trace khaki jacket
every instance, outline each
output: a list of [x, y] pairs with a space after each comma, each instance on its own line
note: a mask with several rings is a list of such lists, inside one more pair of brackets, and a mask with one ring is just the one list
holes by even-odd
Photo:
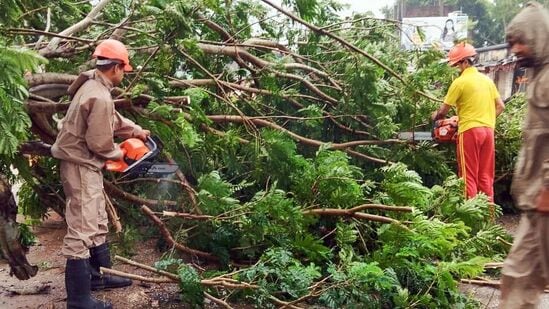
[[116, 110], [110, 92], [113, 86], [111, 82], [104, 77], [100, 71], [92, 70], [81, 74], [69, 87], [68, 92], [72, 97], [72, 101], [66, 114], [59, 125], [59, 133], [51, 151], [53, 157], [97, 169], [102, 169], [106, 160], [115, 160], [122, 157], [122, 152], [118, 145], [113, 141], [114, 136], [122, 138], [129, 138], [142, 131], [140, 126], [120, 115]]
[[528, 108], [523, 129], [523, 143], [519, 154], [512, 185], [512, 193], [519, 208], [525, 210], [535, 209], [535, 200], [543, 186], [549, 187], [549, 13], [537, 3], [529, 3], [527, 7], [512, 20], [507, 29], [507, 36], [521, 39], [534, 53], [535, 61], [531, 78], [527, 90]]

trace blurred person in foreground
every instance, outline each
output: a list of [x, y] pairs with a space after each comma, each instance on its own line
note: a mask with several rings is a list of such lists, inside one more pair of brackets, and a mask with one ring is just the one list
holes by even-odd
[[504, 263], [502, 272], [500, 308], [536, 308], [545, 287], [549, 282], [549, 13], [539, 3], [529, 2], [525, 8], [512, 20], [506, 31], [506, 38], [511, 50], [518, 58], [518, 65], [529, 68], [531, 81], [527, 89], [528, 108], [523, 128], [523, 142], [517, 161], [511, 190], [517, 207], [523, 211], [512, 248]]

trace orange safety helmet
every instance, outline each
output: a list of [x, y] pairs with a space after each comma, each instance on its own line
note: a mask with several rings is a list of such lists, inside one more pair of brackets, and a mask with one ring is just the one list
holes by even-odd
[[448, 56], [448, 62], [450, 66], [454, 66], [457, 63], [467, 58], [476, 56], [478, 54], [477, 53], [474, 47], [470, 44], [463, 42], [464, 43], [459, 43], [452, 48], [449, 52], [447, 58]]
[[124, 65], [124, 71], [128, 72], [133, 70], [129, 63], [129, 55], [127, 50], [123, 43], [117, 40], [111, 39], [107, 39], [98, 44], [92, 56], [94, 58], [101, 57], [109, 59], [121, 61]]

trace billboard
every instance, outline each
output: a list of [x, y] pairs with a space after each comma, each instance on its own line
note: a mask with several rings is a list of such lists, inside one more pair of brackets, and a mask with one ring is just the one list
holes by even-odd
[[455, 40], [467, 39], [467, 15], [459, 15], [449, 14], [449, 17], [425, 17], [403, 18], [402, 23], [401, 40], [401, 44], [404, 49], [420, 49], [437, 48], [447, 50], [452, 47]]

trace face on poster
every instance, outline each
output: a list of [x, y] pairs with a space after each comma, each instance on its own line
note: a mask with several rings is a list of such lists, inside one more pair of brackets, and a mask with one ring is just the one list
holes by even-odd
[[420, 49], [437, 48], [447, 50], [453, 46], [455, 40], [467, 39], [467, 21], [468, 17], [464, 15], [459, 16], [441, 17], [427, 17], [405, 18], [402, 21], [401, 45], [406, 49]]

